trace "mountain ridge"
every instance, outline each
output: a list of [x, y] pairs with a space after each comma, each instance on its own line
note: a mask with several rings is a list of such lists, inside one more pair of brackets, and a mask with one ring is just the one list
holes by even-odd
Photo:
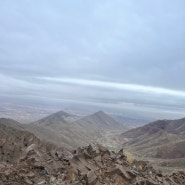
[[103, 184], [107, 185], [111, 184], [138, 185], [148, 184], [153, 185], [161, 184], [168, 185], [184, 185], [185, 181], [185, 172], [182, 171], [167, 175], [165, 175], [160, 171], [153, 168], [150, 163], [143, 161], [129, 161], [123, 150], [115, 151], [111, 151], [99, 144], [84, 146], [86, 147], [80, 147], [70, 151], [64, 148], [58, 148], [55, 146], [50, 144], [44, 143], [32, 134], [26, 131], [22, 131], [0, 124], [0, 140], [4, 142], [0, 146], [0, 184], [7, 185], [31, 185], [35, 184], [56, 185], [62, 184], [66, 185], [83, 184], [96, 185]]
[[1, 125], [3, 123], [13, 128], [21, 130], [25, 130], [30, 132], [34, 134], [42, 140], [47, 141], [59, 146], [63, 146], [67, 148], [71, 148], [88, 144], [97, 140], [98, 138], [103, 137], [103, 134], [106, 129], [123, 129], [123, 126], [116, 121], [111, 117], [102, 111], [95, 112], [95, 113], [88, 116], [82, 117], [77, 116], [63, 111], [59, 111], [30, 124], [22, 124], [10, 119], [5, 118], [0, 121]]
[[35, 122], [33, 122], [33, 124], [45, 126], [48, 126], [54, 123], [61, 124], [68, 124], [69, 122], [68, 118], [72, 118], [77, 119], [78, 116], [62, 111], [59, 111], [55, 113], [41, 119]]
[[[172, 120], [159, 120], [137, 128], [132, 129], [124, 133], [122, 133], [119, 137], [123, 144], [123, 147], [128, 151], [134, 155], [140, 157], [142, 156], [149, 159], [149, 160], [153, 161], [160, 166], [162, 165], [161, 160], [166, 160], [166, 166], [173, 167], [173, 166], [177, 167], [182, 165], [183, 164], [185, 170], [185, 146], [184, 148], [185, 142], [185, 118], [180, 118], [182, 119]], [[181, 165], [179, 162], [175, 164], [173, 160], [177, 159], [181, 161]]]
[[125, 127], [122, 124], [115, 120], [109, 115], [102, 111], [98, 111], [93, 114], [86, 116], [74, 122], [74, 124], [77, 124], [81, 126], [88, 127], [92, 129], [109, 129], [114, 130], [118, 129], [122, 129]]

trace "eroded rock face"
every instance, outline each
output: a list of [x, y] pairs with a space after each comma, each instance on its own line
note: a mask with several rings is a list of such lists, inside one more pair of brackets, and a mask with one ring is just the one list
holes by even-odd
[[70, 184], [81, 185], [99, 185], [104, 184], [111, 185], [158, 185], [162, 184], [167, 185], [185, 185], [185, 172], [174, 173], [170, 176], [164, 175], [160, 172], [155, 170], [148, 162], [140, 161], [135, 161], [132, 165], [128, 161], [122, 149], [118, 152], [111, 151], [100, 145], [90, 145], [86, 147], [82, 147], [70, 152], [63, 149], [57, 149], [47, 152], [44, 148], [40, 149], [36, 144], [30, 144], [24, 151], [20, 158], [10, 163], [2, 162], [0, 164], [0, 184], [5, 185], [43, 185], [41, 184], [50, 185], [66, 185]]

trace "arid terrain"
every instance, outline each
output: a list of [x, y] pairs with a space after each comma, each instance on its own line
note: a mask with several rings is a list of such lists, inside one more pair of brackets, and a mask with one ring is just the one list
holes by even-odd
[[35, 122], [27, 124], [22, 124], [18, 122], [11, 119], [3, 118], [0, 119], [0, 123], [14, 128], [28, 131], [34, 134], [39, 138], [45, 141], [50, 142], [58, 146], [66, 147], [67, 148], [71, 148], [81, 146], [95, 142], [100, 138], [104, 137], [104, 133], [111, 131], [114, 133], [118, 133], [115, 131], [119, 130], [118, 134], [119, 133], [127, 130], [129, 128], [116, 121], [111, 117], [105, 113], [101, 111], [95, 113], [88, 116], [84, 116], [84, 117], [71, 114], [67, 113], [63, 111], [58, 112], [43, 118]]
[[144, 126], [132, 129], [116, 121], [110, 116], [102, 111], [97, 112], [88, 116], [79, 116], [62, 111], [58, 112], [43, 118], [35, 122], [27, 124], [22, 124], [14, 120], [5, 118], [0, 118], [0, 184], [7, 185], [18, 185], [45, 184], [49, 185], [72, 184], [82, 184], [97, 185], [101, 184], [136, 185], [150, 184], [181, 185], [185, 185], [185, 162], [184, 143], [185, 119], [175, 120], [162, 120], [150, 123]]
[[185, 185], [185, 27], [185, 0], [155, 0], [151, 1], [127, 0], [27, 0], [0, 0], [0, 185]]
[[177, 120], [161, 120], [147, 124], [147, 125], [130, 130], [120, 135], [119, 140], [124, 143], [123, 147], [135, 156], [139, 158], [144, 158], [151, 161], [155, 165], [161, 167], [167, 171], [172, 170], [170, 171], [181, 169], [185, 169], [185, 118]]
[[150, 184], [183, 185], [185, 182], [185, 173], [183, 172], [174, 173], [171, 175], [165, 175], [160, 171], [156, 171], [148, 162], [140, 161], [132, 161], [127, 159], [123, 150], [117, 152], [111, 151], [100, 145], [90, 145], [86, 147], [79, 147], [75, 150], [67, 150], [63, 148], [58, 148], [51, 144], [42, 142], [32, 134], [28, 132], [15, 129], [2, 125], [0, 125], [0, 141], [1, 139], [0, 154], [1, 158], [0, 165], [0, 184], [5, 185], [21, 185], [44, 184], [49, 185], [76, 184], [83, 185], [87, 184], [91, 185], [110, 184], [120, 184], [127, 185], [131, 184], [136, 185]]

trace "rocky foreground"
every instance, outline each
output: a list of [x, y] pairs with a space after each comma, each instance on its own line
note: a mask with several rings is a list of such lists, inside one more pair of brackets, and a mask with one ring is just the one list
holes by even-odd
[[53, 149], [49, 152], [36, 146], [36, 144], [32, 144], [27, 147], [19, 158], [9, 162], [5, 161], [0, 163], [0, 185], [43, 185], [41, 184], [50, 185], [66, 185], [70, 184], [79, 185], [98, 185], [102, 184], [113, 185], [158, 185], [162, 184], [167, 185], [185, 185], [185, 172], [178, 172], [171, 175], [163, 175], [160, 171], [156, 171], [148, 162], [140, 161], [136, 161], [129, 163], [122, 149], [118, 152], [110, 151], [100, 145], [96, 145], [79, 148], [71, 152], [63, 149]]

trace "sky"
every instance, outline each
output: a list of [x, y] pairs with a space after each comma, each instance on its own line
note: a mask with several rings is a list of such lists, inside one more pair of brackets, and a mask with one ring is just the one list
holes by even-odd
[[67, 102], [87, 106], [91, 106], [122, 113], [129, 111], [135, 114], [143, 114], [157, 117], [172, 118], [185, 117], [185, 26], [184, 22], [185, 18], [185, 4], [184, 0], [157, 0], [153, 1], [143, 0], [139, 1], [133, 0], [52, 0], [54, 1], [46, 0], [9, 0], [0, 2], [0, 95], [1, 99], [5, 98], [10, 101], [13, 98], [23, 102], [27, 100], [34, 102], [59, 103]]

